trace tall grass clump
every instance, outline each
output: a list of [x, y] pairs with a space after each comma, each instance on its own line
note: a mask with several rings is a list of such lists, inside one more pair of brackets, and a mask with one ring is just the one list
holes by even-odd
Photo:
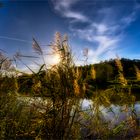
[[73, 57], [70, 48], [68, 44], [68, 40], [67, 36], [61, 37], [60, 33], [56, 33], [55, 36], [54, 40], [50, 45], [51, 48], [53, 52], [53, 55], [58, 55], [59, 57], [59, 62], [58, 64], [53, 66], [49, 69], [48, 68], [45, 75], [46, 83], [46, 89], [44, 93], [41, 93], [43, 97], [45, 96], [51, 100], [52, 102], [52, 106], [49, 110], [49, 111], [43, 114], [42, 115], [43, 123], [42, 121], [42, 126], [40, 132], [40, 136], [37, 137], [44, 137], [48, 139], [74, 139], [79, 137], [80, 139], [80, 127], [78, 127], [78, 123], [76, 122], [75, 121], [78, 114], [77, 115], [80, 105], [79, 107], [80, 89], [81, 91], [80, 84], [81, 86], [80, 79], [80, 73], [78, 69], [76, 69], [73, 61]]

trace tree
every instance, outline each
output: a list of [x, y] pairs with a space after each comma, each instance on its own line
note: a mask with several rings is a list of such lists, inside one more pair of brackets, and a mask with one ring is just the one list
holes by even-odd
[[114, 79], [112, 78], [113, 72], [113, 68], [110, 64], [104, 63], [102, 63], [97, 66], [96, 67], [96, 80], [98, 85], [100, 85], [104, 86], [107, 82], [108, 81]]

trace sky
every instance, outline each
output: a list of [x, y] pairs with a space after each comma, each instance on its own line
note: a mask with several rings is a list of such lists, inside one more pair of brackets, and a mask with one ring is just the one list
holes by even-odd
[[[1, 0], [3, 7], [0, 7], [0, 49], [5, 51], [6, 55], [12, 58], [13, 55], [18, 51], [25, 55], [34, 55], [32, 48], [32, 38], [34, 37], [38, 42], [41, 46], [44, 51], [49, 51], [49, 45], [53, 40], [55, 32], [60, 32], [62, 35], [67, 34], [69, 38], [69, 43], [72, 49], [76, 65], [83, 65], [83, 53], [82, 53], [85, 48], [88, 48], [88, 64], [91, 64], [106, 60], [108, 60], [117, 56], [125, 58], [134, 59], [140, 59], [140, 0]], [[56, 59], [51, 56], [45, 56], [46, 63], [50, 64], [57, 63]], [[24, 60], [28, 65], [34, 67], [37, 62], [40, 63], [40, 61], [36, 60], [31, 60], [27, 59], [30, 61]]]

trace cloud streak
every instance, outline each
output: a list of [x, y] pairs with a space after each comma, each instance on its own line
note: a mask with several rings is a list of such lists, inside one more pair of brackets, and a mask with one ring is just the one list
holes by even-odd
[[16, 38], [5, 36], [0, 36], [0, 39], [6, 39], [16, 41], [28, 43], [32, 43], [32, 41], [30, 41], [22, 39]]

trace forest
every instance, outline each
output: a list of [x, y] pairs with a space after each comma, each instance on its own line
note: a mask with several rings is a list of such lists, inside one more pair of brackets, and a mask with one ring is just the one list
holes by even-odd
[[[116, 59], [112, 59], [107, 61], [106, 61], [95, 64], [86, 65], [82, 66], [75, 66], [75, 70], [77, 69], [80, 73], [81, 79], [82, 81], [86, 81], [86, 93], [83, 98], [89, 98], [93, 95], [89, 92], [92, 91], [96, 91], [97, 89], [102, 90], [117, 86], [121, 86], [124, 81], [119, 80], [120, 77], [117, 64]], [[42, 68], [36, 73], [30, 74], [26, 73], [22, 73], [22, 74], [15, 78], [14, 75], [10, 76], [6, 75], [0, 77], [1, 87], [1, 92], [7, 93], [10, 91], [16, 91], [16, 81], [18, 85], [18, 93], [27, 95], [38, 96], [42, 93], [42, 90], [45, 91], [47, 86], [47, 82], [48, 81], [43, 78], [47, 75], [46, 74], [45, 70], [43, 70], [44, 65], [42, 65]], [[122, 73], [124, 77], [127, 81], [127, 86], [131, 87], [132, 94], [133, 93], [138, 97], [139, 97], [140, 87], [140, 60], [132, 60], [123, 58], [119, 60], [123, 68]], [[32, 89], [33, 85], [37, 83], [38, 82], [34, 80], [40, 80], [40, 83], [41, 87], [37, 88], [37, 92]], [[8, 70], [11, 66], [10, 64], [6, 69]], [[1, 58], [1, 64], [3, 60]], [[1, 65], [1, 67], [5, 67], [3, 66]], [[95, 75], [94, 77], [93, 79], [93, 75]]]

